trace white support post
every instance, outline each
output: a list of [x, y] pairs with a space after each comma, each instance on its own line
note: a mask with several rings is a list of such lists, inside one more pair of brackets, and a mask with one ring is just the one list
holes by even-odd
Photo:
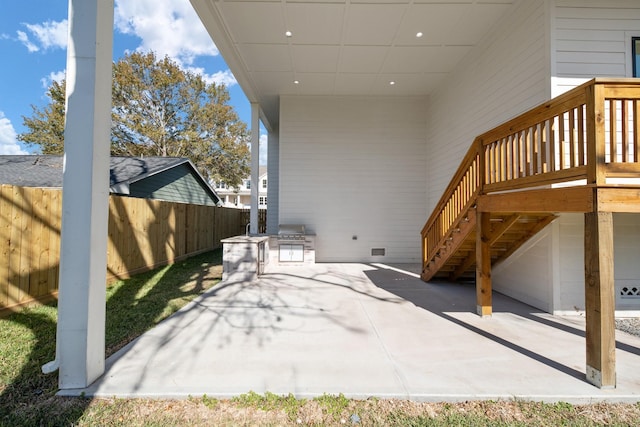
[[253, 102], [251, 105], [251, 188], [250, 233], [253, 234], [258, 234], [258, 218], [259, 172], [260, 135], [259, 120], [259, 104]]
[[105, 361], [105, 318], [109, 172], [110, 121], [112, 74], [112, 43], [114, 5], [113, 0], [69, 0], [69, 39], [67, 55], [65, 148], [59, 292], [59, 309], [57, 331], [57, 363], [60, 369], [59, 384], [60, 389], [85, 388], [104, 373]]
[[279, 223], [279, 135], [277, 131], [271, 131], [268, 135], [268, 177], [267, 202], [267, 234], [274, 235], [278, 233]]

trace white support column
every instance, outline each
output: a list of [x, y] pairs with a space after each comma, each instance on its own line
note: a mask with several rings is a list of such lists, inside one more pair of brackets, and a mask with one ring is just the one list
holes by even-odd
[[277, 131], [271, 131], [268, 135], [268, 167], [267, 212], [267, 234], [273, 235], [278, 233], [279, 223], [279, 135]]
[[258, 234], [258, 218], [259, 176], [260, 131], [259, 122], [259, 104], [253, 102], [251, 105], [251, 188], [250, 233], [253, 234]]
[[67, 58], [65, 147], [65, 162], [63, 180], [63, 200], [60, 273], [59, 308], [57, 331], [57, 361], [60, 369], [59, 388], [64, 389], [87, 387], [105, 372], [105, 318], [109, 171], [112, 50], [114, 0], [69, 0], [69, 38]]

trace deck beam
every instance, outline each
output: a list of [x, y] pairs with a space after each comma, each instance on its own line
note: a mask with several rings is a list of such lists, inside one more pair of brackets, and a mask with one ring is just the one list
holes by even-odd
[[585, 213], [593, 210], [593, 199], [594, 195], [592, 187], [587, 186], [575, 186], [577, 187], [554, 188], [531, 190], [526, 190], [515, 192], [483, 195], [479, 197], [477, 206], [479, 212], [508, 213], [516, 212], [521, 214], [528, 213], [547, 212], [551, 213], [562, 212], [568, 212]]

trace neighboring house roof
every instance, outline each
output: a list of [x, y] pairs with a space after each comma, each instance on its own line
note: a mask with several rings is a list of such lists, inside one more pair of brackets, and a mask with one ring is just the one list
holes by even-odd
[[[110, 192], [135, 197], [151, 198], [201, 204], [215, 204], [221, 201], [216, 193], [187, 158], [165, 157], [116, 157], [110, 157]], [[61, 188], [63, 176], [63, 157], [59, 155], [0, 155], [0, 183], [28, 187], [46, 187]]]
[[24, 187], [49, 187], [58, 188], [62, 187], [62, 156], [28, 155], [0, 155], [0, 183]]

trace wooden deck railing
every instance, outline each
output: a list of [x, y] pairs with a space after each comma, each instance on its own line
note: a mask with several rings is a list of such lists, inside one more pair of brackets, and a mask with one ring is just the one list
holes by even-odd
[[481, 187], [481, 162], [482, 146], [476, 140], [467, 153], [442, 197], [422, 231], [423, 245], [423, 261], [432, 259], [445, 244], [451, 231], [456, 228], [460, 222], [464, 221], [469, 208], [475, 204], [476, 198]]
[[477, 137], [422, 230], [423, 266], [427, 265], [437, 254], [474, 205], [479, 195], [497, 192], [546, 187], [555, 183], [574, 181], [578, 184], [607, 185], [607, 178], [640, 178], [640, 79], [594, 79], [495, 128]]

